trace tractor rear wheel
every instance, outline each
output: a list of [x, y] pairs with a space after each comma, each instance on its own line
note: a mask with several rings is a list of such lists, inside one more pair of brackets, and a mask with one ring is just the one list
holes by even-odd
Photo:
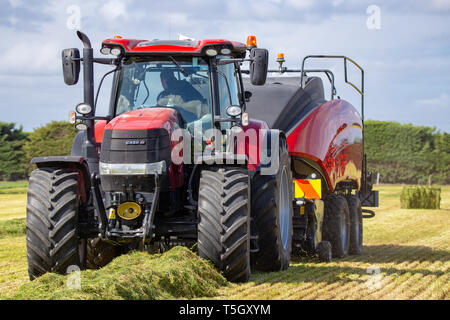
[[358, 255], [362, 254], [363, 246], [363, 231], [362, 210], [360, 200], [356, 195], [350, 195], [352, 194], [346, 196], [347, 203], [349, 208], [350, 224], [350, 233], [349, 254], [354, 254]]
[[279, 166], [277, 174], [273, 175], [263, 175], [259, 172], [253, 177], [251, 187], [252, 211], [252, 216], [255, 222], [258, 232], [258, 242], [259, 250], [255, 255], [254, 265], [256, 269], [264, 271], [278, 271], [287, 269], [289, 267], [292, 243], [292, 234], [293, 230], [292, 221], [293, 210], [292, 205], [292, 178], [289, 153], [287, 144], [284, 139], [280, 139], [279, 158]]
[[331, 194], [326, 197], [323, 227], [323, 240], [331, 242], [332, 250], [332, 256], [339, 258], [347, 256], [349, 251], [350, 227], [349, 208], [346, 199], [340, 195]]
[[66, 273], [69, 267], [74, 266], [80, 267], [78, 228], [78, 209], [80, 201], [79, 174], [77, 170], [65, 168], [38, 168], [31, 173], [27, 195], [26, 240], [27, 249], [28, 271], [31, 280], [48, 272], [54, 272], [62, 274]]
[[89, 269], [98, 269], [103, 267], [113, 260], [116, 256], [120, 255], [120, 247], [116, 246], [104, 241], [99, 238], [92, 238], [87, 240], [87, 250], [86, 267]]
[[248, 171], [242, 168], [212, 167], [201, 170], [199, 190], [198, 205], [199, 222], [198, 227], [198, 253], [200, 257], [210, 260], [217, 266], [228, 280], [235, 282], [244, 282], [248, 280], [250, 275], [250, 224], [249, 179]]

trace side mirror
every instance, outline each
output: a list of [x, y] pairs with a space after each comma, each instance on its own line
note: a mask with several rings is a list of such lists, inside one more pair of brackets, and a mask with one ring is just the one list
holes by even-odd
[[64, 49], [62, 52], [62, 66], [63, 70], [64, 82], [68, 85], [73, 85], [77, 83], [79, 78], [80, 68], [80, 54], [78, 48], [71, 48], [69, 49]]
[[250, 64], [250, 77], [252, 85], [264, 85], [266, 81], [268, 69], [268, 49], [253, 48], [250, 52], [250, 58], [252, 61]]

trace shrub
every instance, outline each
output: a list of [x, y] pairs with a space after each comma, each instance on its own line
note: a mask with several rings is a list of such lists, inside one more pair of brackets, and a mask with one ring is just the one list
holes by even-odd
[[441, 197], [440, 198], [441, 188], [437, 187], [413, 186], [415, 187], [404, 187], [400, 196], [401, 208], [410, 209], [440, 209], [440, 203]]

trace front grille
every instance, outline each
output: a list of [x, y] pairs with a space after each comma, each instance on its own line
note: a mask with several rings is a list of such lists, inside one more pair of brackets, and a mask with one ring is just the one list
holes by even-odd
[[[150, 129], [146, 130], [105, 130], [104, 132], [100, 155], [100, 162], [105, 163], [121, 164], [132, 163], [153, 163], [162, 161], [166, 161], [166, 168], [168, 168], [171, 162], [171, 156], [170, 139], [168, 133], [165, 129]], [[124, 187], [132, 187], [133, 190], [150, 192], [154, 190], [154, 177], [150, 175], [100, 175], [102, 188], [105, 192], [116, 191], [122, 191]], [[161, 181], [161, 189], [169, 189], [167, 175], [163, 174]]]
[[147, 130], [105, 130], [104, 132], [100, 156], [100, 162], [109, 163], [148, 163], [166, 160], [168, 166], [171, 158], [170, 139], [168, 133], [165, 129], [149, 129]]

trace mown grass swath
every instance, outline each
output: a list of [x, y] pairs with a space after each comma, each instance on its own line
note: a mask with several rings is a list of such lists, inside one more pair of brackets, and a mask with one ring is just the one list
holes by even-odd
[[99, 270], [89, 270], [81, 272], [80, 290], [66, 285], [72, 283], [69, 275], [47, 274], [33, 281], [22, 286], [12, 298], [17, 299], [159, 299], [174, 299], [181, 298], [210, 297], [216, 295], [219, 287], [225, 285], [226, 281], [208, 261], [199, 258], [187, 248], [181, 247], [176, 247], [161, 255], [152, 255], [142, 252], [133, 252], [117, 258], [105, 267]]

